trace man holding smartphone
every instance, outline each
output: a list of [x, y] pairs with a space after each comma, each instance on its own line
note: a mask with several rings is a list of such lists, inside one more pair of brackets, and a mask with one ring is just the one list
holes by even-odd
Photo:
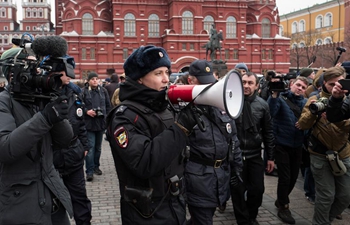
[[[314, 212], [312, 224], [316, 225], [321, 224], [331, 224], [335, 217], [343, 212], [350, 203], [350, 171], [345, 169], [342, 173], [335, 173], [332, 164], [336, 163], [336, 167], [340, 168], [340, 164], [344, 164], [348, 169], [350, 166], [350, 145], [348, 139], [350, 128], [350, 121], [345, 119], [350, 118], [350, 111], [348, 105], [343, 103], [344, 93], [348, 91], [341, 90], [341, 85], [338, 83], [345, 78], [345, 70], [341, 67], [333, 67], [328, 69], [324, 74], [324, 79], [321, 93], [317, 96], [310, 97], [303, 110], [298, 123], [302, 130], [312, 129], [308, 149], [310, 153], [310, 166], [315, 181], [316, 195]], [[348, 111], [341, 111], [342, 106], [348, 108]]]

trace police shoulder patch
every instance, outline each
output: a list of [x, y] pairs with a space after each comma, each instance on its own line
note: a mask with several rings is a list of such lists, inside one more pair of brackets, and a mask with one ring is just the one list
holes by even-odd
[[125, 149], [128, 145], [128, 134], [124, 127], [122, 126], [123, 127], [118, 127], [114, 132], [114, 137], [117, 144], [118, 144], [120, 148], [124, 148]]

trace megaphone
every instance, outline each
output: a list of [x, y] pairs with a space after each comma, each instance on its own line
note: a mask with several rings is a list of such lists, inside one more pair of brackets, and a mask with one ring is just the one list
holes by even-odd
[[[238, 71], [233, 69], [226, 74], [223, 78], [214, 84], [203, 85], [170, 85], [167, 95], [170, 102], [176, 104], [180, 102], [191, 102], [194, 98], [194, 103], [202, 105], [208, 105], [216, 107], [226, 112], [230, 117], [234, 119], [238, 118], [241, 113], [243, 107], [244, 95], [242, 81], [241, 76]], [[211, 85], [208, 89], [207, 87], [210, 85]], [[207, 88], [206, 90], [203, 89]]]

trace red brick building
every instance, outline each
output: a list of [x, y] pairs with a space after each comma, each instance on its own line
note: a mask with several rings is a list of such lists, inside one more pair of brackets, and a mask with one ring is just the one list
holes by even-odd
[[[226, 62], [228, 69], [232, 69], [236, 64], [242, 62], [246, 63], [250, 70], [261, 74], [263, 70], [272, 69], [283, 72], [288, 72], [289, 66], [289, 60], [290, 40], [278, 35], [279, 29], [279, 16], [275, 0], [114, 0], [89, 1], [79, 0], [56, 0], [56, 26], [54, 31], [50, 20], [51, 8], [46, 0], [22, 0], [22, 11], [23, 19], [18, 24], [16, 16], [16, 7], [11, 0], [0, 0], [0, 46], [5, 50], [11, 47], [11, 37], [19, 37], [25, 32], [35, 35], [60, 35], [68, 41], [68, 54], [74, 56], [77, 66], [76, 70], [77, 78], [84, 78], [89, 71], [94, 71], [103, 76], [107, 76], [107, 69], [114, 69], [120, 75], [123, 71], [123, 62], [138, 46], [151, 44], [164, 47], [167, 51], [172, 61], [172, 68], [173, 72], [185, 71], [194, 59], [206, 59], [206, 50], [201, 47], [208, 42], [211, 25], [215, 23], [217, 31], [222, 31], [224, 39], [221, 43], [221, 59]], [[219, 52], [216, 57], [220, 59]]]

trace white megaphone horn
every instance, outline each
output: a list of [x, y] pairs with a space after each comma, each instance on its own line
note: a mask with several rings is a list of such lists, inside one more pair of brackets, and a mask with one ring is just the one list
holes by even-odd
[[206, 90], [202, 94], [201, 92], [211, 84], [205, 85], [170, 85], [167, 95], [170, 102], [175, 104], [181, 102], [190, 102], [195, 99], [193, 103], [203, 105], [208, 105], [216, 107], [226, 112], [231, 118], [235, 119], [239, 116], [241, 112], [243, 107], [244, 95], [242, 81], [241, 76], [238, 71], [233, 69], [226, 74], [223, 78], [211, 86]]

